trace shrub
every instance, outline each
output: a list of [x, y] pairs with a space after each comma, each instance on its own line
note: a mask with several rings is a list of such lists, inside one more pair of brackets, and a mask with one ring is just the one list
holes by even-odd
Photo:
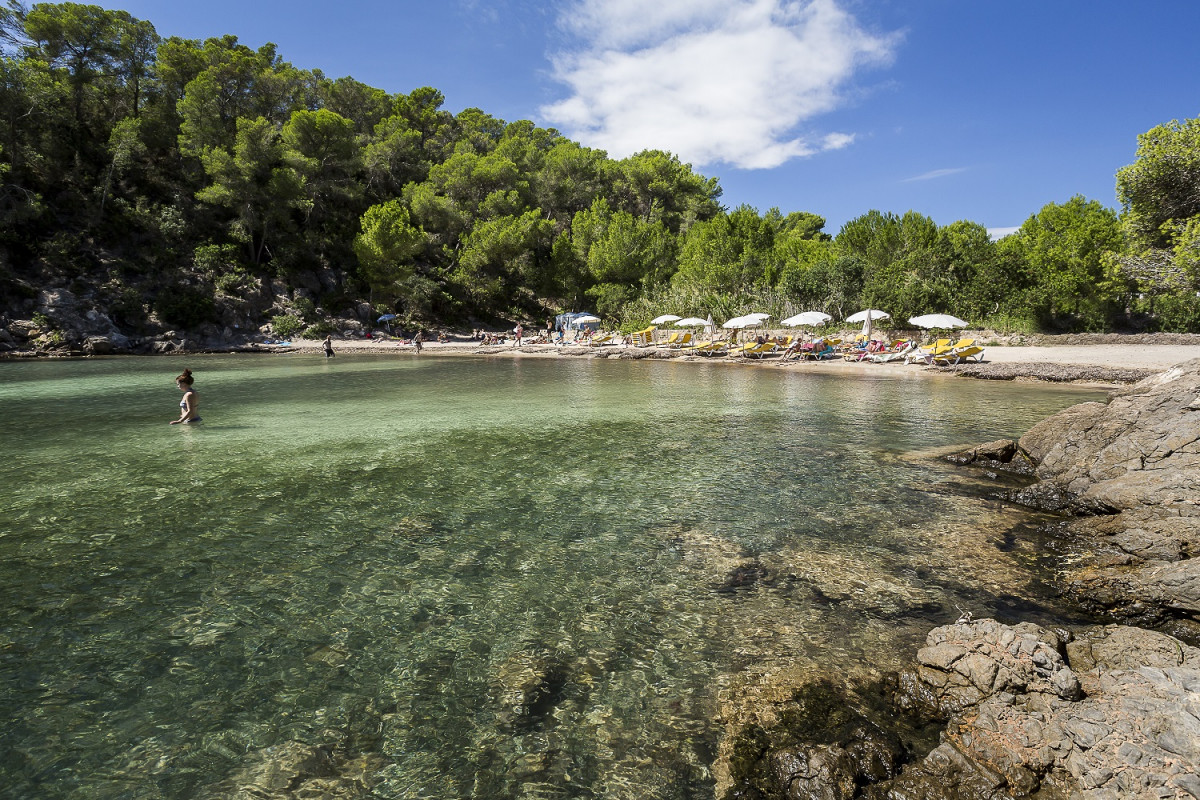
[[1185, 333], [1200, 333], [1200, 298], [1192, 293], [1167, 295], [1156, 299], [1154, 309], [1156, 328], [1161, 331]]
[[336, 330], [333, 324], [327, 321], [321, 321], [306, 328], [301, 335], [304, 339], [323, 339], [328, 335], [332, 335]]
[[124, 287], [112, 302], [110, 306], [116, 320], [126, 325], [139, 326], [145, 322], [147, 314], [140, 294], [137, 290], [130, 287]]
[[309, 297], [299, 297], [292, 302], [292, 306], [303, 321], [307, 322], [315, 319], [317, 315], [314, 302]]
[[166, 323], [174, 327], [192, 328], [208, 322], [215, 321], [216, 315], [215, 303], [211, 293], [203, 288], [176, 284], [165, 288], [159, 292], [154, 305], [157, 315]]
[[295, 314], [282, 314], [271, 317], [271, 328], [276, 336], [284, 337], [288, 337], [292, 336], [301, 330], [303, 326], [302, 321]]

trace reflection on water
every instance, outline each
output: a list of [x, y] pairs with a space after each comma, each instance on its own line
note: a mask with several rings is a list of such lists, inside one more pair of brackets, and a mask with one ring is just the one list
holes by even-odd
[[12, 797], [193, 797], [262, 779], [267, 764], [288, 759], [329, 785], [368, 786], [384, 798], [620, 797], [711, 797], [720, 724], [778, 683], [822, 672], [863, 678], [900, 664], [929, 626], [969, 608], [979, 616], [1012, 609], [1053, 619], [1053, 600], [1038, 591], [1037, 544], [1008, 534], [1026, 516], [988, 501], [960, 475], [914, 452], [1021, 433], [1038, 419], [1096, 392], [917, 377], [899, 367], [865, 378], [672, 363], [296, 356], [194, 357], [185, 363], [196, 373], [205, 423], [175, 428], [178, 358], [0, 364], [0, 599], [6, 611], [0, 637], [0, 712], [11, 722], [0, 734], [0, 782]]

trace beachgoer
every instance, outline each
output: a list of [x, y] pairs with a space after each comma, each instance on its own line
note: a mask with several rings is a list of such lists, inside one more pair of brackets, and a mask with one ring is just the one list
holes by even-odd
[[419, 329], [414, 336], [412, 341], [418, 354], [421, 352], [424, 339], [423, 331]]
[[334, 352], [331, 337], [331, 335], [327, 335], [323, 342], [324, 353], [327, 358], [330, 358], [334, 356]]
[[520, 347], [522, 342], [523, 329], [519, 322], [514, 329], [515, 343], [515, 347]]
[[438, 336], [438, 343], [448, 343], [448, 336], [444, 332], [440, 332]]
[[190, 369], [184, 369], [183, 373], [175, 378], [176, 386], [184, 393], [179, 405], [181, 410], [179, 419], [170, 421], [170, 424], [191, 424], [201, 422], [197, 409], [198, 403], [198, 396], [196, 391], [193, 387], [194, 380]]

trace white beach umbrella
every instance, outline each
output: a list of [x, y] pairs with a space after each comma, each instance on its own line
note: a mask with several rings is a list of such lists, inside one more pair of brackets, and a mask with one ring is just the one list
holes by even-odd
[[811, 311], [807, 312], [802, 312], [786, 319], [782, 320], [783, 325], [792, 327], [801, 326], [821, 326], [833, 318], [829, 315], [821, 312]]
[[586, 315], [581, 317], [576, 318], [571, 321], [573, 325], [583, 324], [600, 323], [601, 319], [598, 317], [591, 315]]
[[964, 328], [968, 327], [968, 323], [956, 317], [946, 314], [929, 314], [909, 318], [908, 323], [924, 329], [938, 328], [943, 329]]
[[744, 319], [752, 319], [759, 323], [771, 317], [771, 315], [763, 312], [753, 312], [743, 316]]
[[688, 317], [677, 321], [674, 323], [676, 327], [687, 327], [704, 326], [710, 323], [704, 319], [701, 319], [697, 317]]
[[675, 322], [681, 319], [678, 315], [668, 314], [663, 314], [651, 320], [651, 324], [657, 325], [669, 322]]
[[868, 318], [874, 320], [886, 319], [890, 318], [890, 314], [883, 311], [872, 309], [862, 311], [858, 312], [846, 318], [845, 321], [849, 323], [858, 323], [865, 322]]
[[739, 329], [752, 326], [756, 324], [757, 320], [750, 319], [744, 316], [740, 316], [729, 319], [721, 326], [726, 329]]

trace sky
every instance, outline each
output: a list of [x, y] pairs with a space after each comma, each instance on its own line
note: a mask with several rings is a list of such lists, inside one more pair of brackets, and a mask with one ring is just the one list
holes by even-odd
[[1171, 120], [1200, 117], [1200, 0], [765, 0], [342, 0], [336, 3], [271, 0], [102, 0], [101, 4], [152, 22], [160, 35], [199, 39], [232, 34], [250, 48], [273, 42], [284, 61], [400, 94], [428, 85], [442, 91], [448, 112], [474, 107], [509, 122], [527, 119], [619, 159], [645, 149], [667, 150], [721, 184], [723, 206], [812, 212], [825, 217], [830, 234], [866, 211], [919, 212], [944, 225], [964, 218], [985, 225], [997, 235], [1013, 230], [1043, 206], [1079, 194], [1117, 209], [1114, 172], [1135, 160], [1138, 134]]

